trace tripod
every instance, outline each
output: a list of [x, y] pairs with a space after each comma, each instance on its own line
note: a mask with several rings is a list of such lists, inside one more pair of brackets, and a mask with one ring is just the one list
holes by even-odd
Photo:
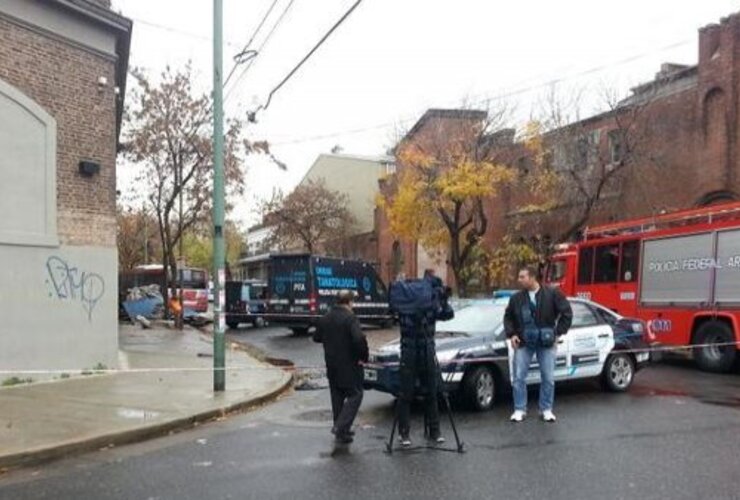
[[[445, 386], [436, 352], [434, 353], [434, 368], [440, 385], [436, 394], [428, 394], [424, 397], [432, 397], [437, 398], [440, 392], [441, 393], [447, 415], [455, 438], [456, 448], [443, 447], [431, 445], [426, 445], [404, 448], [401, 449], [404, 451], [414, 451], [422, 449], [426, 449], [451, 452], [465, 453], [464, 443], [460, 440], [452, 413], [448, 392]], [[395, 435], [399, 422], [399, 405], [400, 401], [397, 398], [394, 415], [394, 419], [389, 440], [386, 444], [386, 453], [392, 454], [394, 450], [394, 441]], [[424, 434], [426, 438], [430, 437], [430, 424], [428, 420], [428, 416], [425, 409], [424, 420]]]

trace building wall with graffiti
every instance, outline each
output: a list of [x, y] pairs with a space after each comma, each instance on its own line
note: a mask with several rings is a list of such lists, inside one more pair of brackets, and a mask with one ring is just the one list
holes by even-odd
[[56, 0], [4, 0], [0, 2], [0, 164], [0, 370], [54, 369], [79, 370], [101, 364], [115, 368], [117, 361], [116, 152], [125, 93], [131, 21], [109, 9], [105, 2], [67, 2]]
[[0, 275], [3, 290], [0, 306], [0, 366], [5, 370], [39, 369], [76, 370], [92, 367], [100, 363], [109, 367], [116, 367], [118, 346], [117, 327], [117, 257], [115, 248], [61, 246], [57, 248], [10, 246], [0, 245], [0, 262], [13, 262], [13, 266], [3, 266]]

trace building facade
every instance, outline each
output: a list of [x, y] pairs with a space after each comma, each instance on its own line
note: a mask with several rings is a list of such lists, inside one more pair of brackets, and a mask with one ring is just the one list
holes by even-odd
[[[525, 242], [542, 246], [577, 237], [572, 228], [637, 217], [656, 215], [663, 212], [740, 199], [740, 14], [734, 14], [699, 30], [698, 62], [694, 65], [664, 64], [653, 80], [633, 89], [631, 95], [609, 111], [547, 133], [544, 140], [552, 169], [569, 169], [593, 183], [605, 174], [609, 176], [593, 207], [584, 219], [583, 199], [563, 193], [555, 208], [546, 214], [523, 209], [532, 203], [534, 197], [524, 182], [514, 182], [485, 203], [490, 228], [484, 237], [484, 246], [494, 249], [508, 235]], [[379, 260], [386, 280], [399, 272], [417, 276], [423, 270], [418, 244], [400, 240], [391, 234], [382, 213], [377, 223]], [[405, 140], [412, 140], [425, 129], [439, 129], [441, 120], [450, 127], [460, 126], [460, 119], [480, 120], [479, 116], [455, 114], [455, 110], [431, 110], [422, 117]], [[506, 142], [498, 144], [512, 169], [517, 169], [520, 180], [529, 174], [532, 154], [510, 134]]]
[[362, 260], [374, 263], [378, 261], [375, 224], [377, 198], [379, 191], [379, 181], [395, 171], [394, 158], [385, 156], [372, 157], [342, 154], [320, 154], [300, 183], [323, 181], [328, 190], [339, 192], [347, 197], [349, 211], [356, 222], [353, 233], [341, 243], [343, 257]]
[[109, 0], [5, 0], [0, 3], [0, 132], [0, 210], [4, 215], [0, 220], [0, 312], [0, 366], [7, 370], [33, 368], [78, 369], [99, 364], [117, 366], [116, 154], [123, 107], [132, 22], [110, 10]]

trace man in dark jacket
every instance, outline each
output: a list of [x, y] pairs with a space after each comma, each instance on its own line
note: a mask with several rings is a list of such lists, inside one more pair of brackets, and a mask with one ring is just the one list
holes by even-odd
[[532, 267], [525, 267], [519, 271], [518, 281], [523, 289], [512, 296], [506, 309], [504, 319], [505, 332], [514, 349], [513, 380], [514, 412], [511, 417], [512, 422], [520, 422], [526, 417], [527, 405], [527, 392], [526, 379], [533, 356], [537, 357], [541, 378], [539, 400], [540, 411], [545, 422], [555, 422], [556, 418], [553, 412], [555, 390], [554, 385], [555, 362], [558, 339], [569, 330], [573, 315], [570, 304], [560, 290], [541, 286], [537, 279], [537, 271]]
[[363, 397], [363, 382], [364, 374], [362, 363], [368, 361], [368, 345], [359, 323], [352, 310], [353, 291], [341, 291], [333, 308], [319, 320], [314, 338], [315, 341], [323, 344], [331, 397], [334, 425], [332, 429], [338, 442], [349, 444], [353, 439], [352, 425], [360, 407]]

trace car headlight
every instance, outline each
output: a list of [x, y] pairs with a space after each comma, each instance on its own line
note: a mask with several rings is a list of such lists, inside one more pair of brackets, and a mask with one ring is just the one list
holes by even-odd
[[633, 332], [638, 333], [643, 333], [644, 331], [644, 327], [642, 323], [638, 322], [634, 322], [632, 325], [632, 328]]
[[437, 359], [440, 364], [446, 364], [452, 361], [458, 356], [459, 352], [458, 350], [450, 350], [437, 353]]

